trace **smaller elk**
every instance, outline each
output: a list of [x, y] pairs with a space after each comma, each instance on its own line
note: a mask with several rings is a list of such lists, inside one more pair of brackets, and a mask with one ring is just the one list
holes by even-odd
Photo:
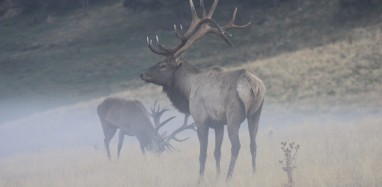
[[150, 115], [153, 117], [155, 126], [152, 125], [149, 115], [142, 102], [135, 100], [129, 100], [121, 98], [115, 98], [114, 97], [105, 99], [102, 103], [98, 105], [97, 110], [104, 134], [105, 137], [104, 142], [108, 158], [111, 159], [110, 150], [110, 142], [119, 128], [120, 130], [119, 134], [118, 153], [118, 159], [122, 148], [123, 140], [125, 135], [134, 136], [138, 139], [142, 153], [145, 154], [145, 151], [149, 151], [157, 153], [161, 153], [165, 151], [166, 148], [170, 150], [174, 149], [169, 140], [174, 140], [179, 142], [187, 140], [189, 138], [181, 139], [176, 138], [176, 135], [186, 129], [195, 129], [195, 124], [193, 123], [189, 125], [187, 123], [188, 116], [185, 117], [185, 120], [183, 125], [168, 136], [164, 137], [165, 133], [164, 132], [161, 136], [158, 131], [162, 127], [171, 120], [175, 118], [174, 116], [169, 118], [162, 122], [160, 122], [160, 117], [169, 109], [160, 109], [160, 106], [156, 107], [156, 101]]

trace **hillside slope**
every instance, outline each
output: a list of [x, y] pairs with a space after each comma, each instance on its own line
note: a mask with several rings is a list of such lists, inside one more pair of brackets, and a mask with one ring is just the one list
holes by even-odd
[[382, 24], [374, 26], [351, 30], [349, 34], [353, 35], [352, 41], [346, 41], [329, 44], [325, 46], [301, 50], [296, 52], [288, 53], [267, 59], [257, 61], [243, 65], [254, 70], [264, 81], [268, 89], [268, 100], [275, 103], [293, 103], [297, 105], [310, 106], [316, 109], [319, 108], [327, 110], [336, 109], [344, 109], [360, 111], [373, 111], [380, 108], [382, 104], [382, 30]]
[[[162, 9], [154, 11], [135, 11], [123, 8], [120, 2], [109, 5], [95, 6], [88, 10], [79, 10], [56, 13], [39, 12], [34, 14], [0, 21], [0, 120], [3, 121], [47, 109], [135, 88], [145, 84], [137, 79], [140, 72], [161, 59], [147, 50], [145, 39], [147, 35], [152, 37], [158, 34], [164, 43], [173, 43], [175, 39], [172, 28], [174, 23], [188, 24], [190, 18], [188, 11], [179, 17], [171, 9]], [[309, 80], [315, 77], [303, 76], [305, 79], [278, 77], [281, 71], [262, 63], [264, 59], [284, 54], [304, 53], [330, 45], [343, 45], [344, 41], [354, 43], [363, 38], [368, 37], [362, 47], [352, 47], [352, 53], [348, 55], [347, 48], [334, 47], [346, 57], [334, 60], [339, 63], [353, 59], [353, 69], [359, 70], [359, 60], [368, 64], [362, 66], [362, 75], [376, 68], [380, 68], [376, 62], [380, 61], [379, 45], [375, 45], [375, 37], [378, 41], [379, 35], [372, 38], [355, 30], [369, 30], [376, 35], [381, 32], [382, 9], [380, 5], [357, 11], [344, 11], [331, 1], [307, 1], [303, 4], [297, 4], [294, 0], [276, 7], [239, 7], [238, 22], [243, 23], [249, 21], [253, 23], [250, 30], [232, 31], [234, 48], [228, 46], [222, 41], [214, 36], [208, 37], [193, 46], [186, 55], [190, 63], [202, 68], [214, 65], [235, 66], [255, 61], [258, 75], [266, 81], [268, 89], [267, 97], [272, 101], [293, 102], [300, 101], [302, 97], [305, 102], [314, 102], [316, 97], [323, 98], [343, 95], [351, 92], [314, 89], [303, 90], [308, 86], [298, 86], [308, 79], [309, 85], [314, 86], [316, 83]], [[318, 58], [311, 58], [310, 62], [296, 65], [290, 73], [297, 72], [307, 75], [314, 67], [322, 67], [322, 75], [334, 70]], [[220, 4], [214, 17], [223, 24], [231, 15], [234, 4]], [[334, 55], [337, 59], [337, 54], [316, 51], [314, 55], [318, 57]], [[372, 88], [350, 93], [354, 95], [367, 95]], [[357, 82], [367, 84], [372, 77]], [[373, 53], [367, 51], [369, 45], [374, 46]], [[353, 76], [351, 71], [343, 76]], [[299, 57], [298, 63], [305, 58]], [[341, 84], [336, 84], [340, 90]], [[291, 80], [287, 84], [284, 80]], [[264, 64], [264, 68], [259, 67]], [[322, 94], [327, 92], [332, 94]]]

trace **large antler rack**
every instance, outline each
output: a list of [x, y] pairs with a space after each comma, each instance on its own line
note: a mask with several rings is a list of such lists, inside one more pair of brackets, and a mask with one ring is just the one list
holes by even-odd
[[160, 122], [160, 119], [163, 114], [169, 110], [167, 109], [161, 109], [159, 103], [157, 107], [157, 100], [156, 100], [153, 107], [151, 109], [151, 113], [149, 114], [153, 119], [156, 132], [158, 132], [160, 128], [164, 126], [164, 125], [170, 121], [176, 117], [174, 116], [173, 116], [169, 118], [162, 122]]
[[163, 140], [165, 141], [168, 148], [168, 149], [172, 150], [176, 150], [170, 143], [171, 140], [174, 140], [178, 142], [182, 142], [187, 140], [191, 137], [187, 137], [183, 139], [180, 139], [176, 137], [179, 133], [188, 129], [196, 131], [196, 126], [195, 122], [188, 124], [188, 122], [189, 114], [185, 114], [185, 116], [184, 120], [183, 125], [178, 128], [172, 132], [169, 136], [168, 136]]
[[196, 131], [196, 126], [195, 122], [194, 122], [190, 124], [188, 124], [188, 122], [189, 114], [185, 114], [184, 122], [183, 125], [178, 128], [174, 131], [168, 136], [166, 137], [166, 141], [168, 141], [168, 142], [173, 139], [174, 140], [180, 142], [182, 142], [190, 138], [191, 137], [188, 137], [183, 139], [179, 139], [175, 136], [178, 134], [183, 131], [188, 129]]
[[[176, 141], [181, 142], [185, 141], [191, 137], [187, 137], [183, 139], [180, 139], [176, 137], [179, 133], [189, 129], [196, 131], [196, 126], [195, 122], [190, 124], [188, 124], [188, 122], [189, 114], [186, 114], [182, 126], [181, 126], [173, 131], [170, 135], [163, 138], [163, 140], [165, 143], [166, 147], [170, 150], [176, 150], [170, 143], [171, 139]], [[160, 119], [163, 114], [169, 110], [167, 109], [161, 109], [159, 103], [157, 106], [157, 99], [151, 109], [151, 113], [149, 114], [153, 119], [156, 132], [158, 132], [160, 128], [164, 126], [166, 124], [171, 120], [175, 118], [175, 116], [173, 116], [167, 119], [160, 123]]]
[[232, 42], [229, 39], [232, 35], [227, 32], [227, 30], [232, 29], [240, 29], [248, 27], [251, 23], [250, 22], [244, 25], [236, 25], [235, 22], [237, 11], [237, 7], [234, 9], [233, 15], [231, 19], [227, 24], [222, 27], [212, 18], [213, 15], [218, 3], [218, 0], [214, 0], [214, 1], [209, 12], [207, 14], [204, 4], [203, 0], [200, 0], [200, 6], [202, 10], [202, 18], [199, 18], [195, 9], [194, 5], [193, 0], [189, 0], [191, 11], [192, 17], [192, 21], [187, 31], [183, 33], [183, 26], [179, 25], [180, 31], [175, 24], [174, 26], [174, 30], [177, 37], [180, 40], [177, 45], [173, 48], [168, 48], [158, 42], [160, 37], [156, 36], [157, 49], [153, 44], [152, 40], [147, 37], [147, 43], [150, 50], [154, 53], [168, 57], [177, 57], [180, 55], [199, 39], [208, 33], [212, 33], [217, 35], [230, 45], [233, 46]]

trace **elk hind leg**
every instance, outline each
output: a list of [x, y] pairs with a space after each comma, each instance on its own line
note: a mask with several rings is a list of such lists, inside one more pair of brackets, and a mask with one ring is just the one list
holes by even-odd
[[252, 159], [252, 165], [253, 173], [257, 172], [256, 171], [256, 154], [257, 147], [256, 142], [256, 138], [258, 130], [259, 121], [262, 109], [262, 103], [261, 105], [257, 111], [253, 114], [248, 116], [247, 118], [248, 122], [248, 126], [250, 138], [250, 148]]
[[111, 160], [110, 147], [110, 142], [111, 140], [114, 136], [117, 130], [118, 129], [114, 127], [110, 127], [110, 125], [108, 128], [104, 129], [105, 137], [104, 142], [107, 153], [108, 159]]
[[239, 133], [240, 123], [238, 124], [227, 124], [228, 134], [231, 144], [231, 158], [227, 175], [227, 179], [230, 179], [232, 176], [237, 158], [241, 147], [239, 137]]

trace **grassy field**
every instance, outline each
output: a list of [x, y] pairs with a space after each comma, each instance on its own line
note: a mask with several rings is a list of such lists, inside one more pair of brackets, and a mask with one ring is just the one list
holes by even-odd
[[[286, 174], [282, 171], [278, 161], [283, 159], [280, 141], [295, 142], [301, 146], [296, 158], [297, 167], [294, 171], [295, 186], [379, 186], [382, 182], [382, 148], [380, 132], [382, 132], [382, 117], [365, 117], [351, 123], [331, 122], [323, 124], [319, 120], [286, 127], [277, 127], [267, 126], [260, 129], [258, 143], [257, 173], [252, 175], [250, 164], [250, 157], [247, 132], [241, 132], [241, 139], [242, 145], [233, 179], [225, 183], [224, 176], [228, 166], [230, 145], [226, 137], [223, 146], [222, 166], [223, 176], [216, 177], [213, 156], [213, 136], [212, 134], [209, 148], [205, 180], [199, 185], [197, 184], [198, 162], [198, 144], [195, 136], [189, 141], [183, 144], [175, 144], [180, 152], [166, 152], [160, 156], [149, 154], [142, 156], [137, 145], [127, 144], [124, 148], [120, 160], [108, 161], [103, 148], [88, 146], [74, 148], [15, 155], [10, 157], [0, 158], [0, 186], [8, 187], [19, 186], [29, 187], [58, 186], [281, 186], [287, 182]], [[115, 144], [112, 150], [115, 159]]]

